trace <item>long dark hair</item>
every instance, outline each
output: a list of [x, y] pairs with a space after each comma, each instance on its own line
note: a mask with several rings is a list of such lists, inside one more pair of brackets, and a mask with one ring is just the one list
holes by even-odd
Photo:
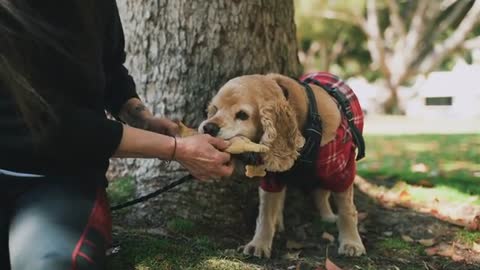
[[[52, 49], [63, 57], [67, 58], [73, 64], [81, 64], [78, 59], [74, 58], [68, 49], [63, 46], [59, 41], [67, 35], [62, 30], [48, 23], [37, 15], [27, 1], [23, 0], [0, 0], [0, 91], [5, 91], [14, 99], [19, 111], [28, 127], [35, 137], [42, 137], [47, 132], [47, 128], [50, 124], [55, 123], [57, 119], [54, 112], [49, 104], [41, 93], [33, 87], [29, 77], [29, 73], [33, 67], [29, 66], [28, 59], [28, 52], [29, 44], [35, 44]], [[71, 1], [80, 6], [81, 1]]]

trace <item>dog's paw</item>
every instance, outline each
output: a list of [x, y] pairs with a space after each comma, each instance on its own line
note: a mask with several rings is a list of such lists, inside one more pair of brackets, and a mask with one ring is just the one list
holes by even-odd
[[327, 215], [321, 216], [321, 220], [328, 223], [335, 223], [337, 221], [338, 217], [337, 215], [333, 214], [329, 215]]
[[338, 250], [339, 254], [348, 256], [357, 257], [366, 254], [366, 250], [362, 242], [352, 241], [342, 241]]
[[243, 250], [243, 254], [248, 255], [254, 255], [255, 257], [262, 258], [262, 257], [266, 258], [270, 258], [271, 256], [271, 244], [266, 241], [256, 241], [252, 240], [252, 241], [243, 247], [239, 247]]

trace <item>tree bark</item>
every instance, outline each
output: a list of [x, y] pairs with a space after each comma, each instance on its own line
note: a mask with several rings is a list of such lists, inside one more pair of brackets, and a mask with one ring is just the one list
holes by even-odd
[[[126, 39], [127, 60], [126, 64], [137, 83], [137, 91], [155, 114], [178, 119], [191, 126], [197, 126], [204, 117], [204, 111], [208, 102], [222, 85], [231, 78], [244, 74], [276, 72], [292, 76], [299, 75], [300, 67], [297, 55], [296, 32], [294, 21], [294, 9], [292, 0], [233, 1], [216, 0], [206, 1], [194, 0], [117, 0], [123, 23]], [[258, 183], [252, 181], [220, 183], [202, 183], [194, 181], [186, 183], [172, 191], [165, 193], [143, 205], [136, 208], [135, 217], [156, 224], [160, 224], [174, 217], [180, 217], [204, 223], [229, 226], [243, 224], [246, 209], [250, 208], [257, 196], [256, 187]], [[171, 164], [165, 169], [161, 167], [160, 161], [154, 160], [131, 159], [120, 164], [116, 163], [116, 169], [133, 176], [136, 180], [138, 195], [145, 194], [187, 173], [180, 169], [178, 164]]]

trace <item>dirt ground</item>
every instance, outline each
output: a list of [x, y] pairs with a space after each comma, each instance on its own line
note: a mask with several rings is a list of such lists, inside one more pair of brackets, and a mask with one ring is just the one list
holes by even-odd
[[[368, 255], [358, 258], [350, 258], [337, 255], [337, 231], [335, 225], [321, 222], [313, 208], [308, 207], [308, 199], [298, 204], [304, 204], [305, 212], [298, 211], [298, 205], [289, 206], [288, 195], [285, 217], [286, 231], [277, 235], [274, 241], [272, 259], [261, 259], [245, 256], [236, 249], [250, 240], [253, 232], [240, 232], [235, 228], [212, 231], [208, 226], [189, 234], [191, 236], [176, 235], [170, 231], [169, 240], [178, 254], [189, 254], [196, 235], [202, 234], [203, 238], [212, 243], [213, 248], [206, 252], [204, 248], [198, 250], [206, 261], [221, 260], [213, 264], [199, 260], [191, 261], [188, 255], [176, 257], [168, 264], [161, 262], [152, 266], [139, 266], [132, 261], [130, 266], [121, 269], [269, 269], [299, 269], [332, 270], [331, 266], [326, 267], [326, 258], [342, 269], [377, 269], [381, 270], [410, 269], [440, 270], [444, 269], [455, 270], [469, 270], [480, 269], [480, 255], [477, 244], [459, 239], [462, 229], [429, 216], [405, 209], [395, 208], [387, 209], [382, 207], [365, 195], [356, 191], [356, 204], [360, 214], [359, 227]], [[130, 245], [122, 242], [122, 232], [117, 231], [115, 236], [120, 245]], [[156, 255], [168, 261], [168, 254]], [[121, 256], [121, 251], [112, 258]], [[223, 262], [235, 262], [235, 264], [227, 264]], [[298, 198], [298, 193], [292, 198]], [[332, 236], [336, 239], [331, 241]]]
[[[338, 243], [336, 242], [337, 234], [336, 226], [318, 221], [314, 212], [311, 221], [290, 215], [289, 221], [286, 221], [286, 232], [278, 234], [274, 242], [273, 253], [271, 260], [242, 259], [243, 261], [257, 264], [264, 269], [324, 269], [327, 256], [334, 264], [343, 269], [450, 269], [455, 270], [480, 269], [480, 254], [473, 251], [469, 248], [467, 243], [461, 243], [456, 236], [462, 229], [423, 214], [416, 213], [410, 210], [397, 208], [387, 209], [381, 207], [363, 194], [357, 191], [356, 196], [356, 203], [361, 219], [359, 227], [368, 255], [360, 258], [348, 258], [337, 254]], [[444, 250], [439, 252], [446, 256], [430, 255], [436, 247]], [[335, 237], [335, 242], [323, 238], [330, 238], [328, 234]], [[239, 239], [229, 239], [233, 242], [238, 242]], [[327, 237], [323, 237], [324, 232], [328, 233]], [[417, 242], [424, 242], [424, 246]], [[250, 239], [246, 238], [244, 242]]]

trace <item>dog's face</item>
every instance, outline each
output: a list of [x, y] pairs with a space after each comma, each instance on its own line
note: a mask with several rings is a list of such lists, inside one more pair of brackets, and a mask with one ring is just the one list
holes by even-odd
[[237, 136], [244, 136], [254, 142], [258, 142], [267, 146], [272, 150], [264, 155], [265, 164], [270, 171], [283, 171], [291, 167], [298, 154], [297, 150], [303, 146], [304, 139], [298, 130], [295, 113], [289, 105], [286, 96], [277, 81], [268, 76], [258, 75], [249, 75], [235, 78], [226, 83], [212, 100], [207, 110], [208, 118], [199, 125], [199, 132], [226, 139], [230, 139]]
[[258, 83], [259, 79], [254, 76], [244, 76], [230, 80], [221, 88], [217, 94], [212, 100], [207, 109], [207, 119], [200, 124], [199, 132], [208, 134], [225, 139], [230, 139], [237, 136], [244, 136], [255, 142], [259, 142], [262, 134], [262, 128], [260, 119], [260, 106], [264, 101], [265, 97], [260, 90]]

